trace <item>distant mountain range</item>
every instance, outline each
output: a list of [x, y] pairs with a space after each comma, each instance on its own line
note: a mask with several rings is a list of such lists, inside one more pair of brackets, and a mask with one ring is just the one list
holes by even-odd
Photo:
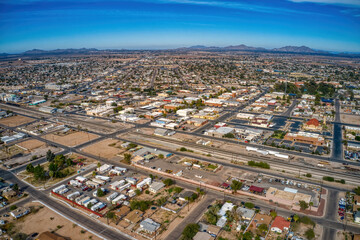
[[[312, 49], [306, 46], [287, 46], [278, 48], [268, 49], [260, 47], [254, 47], [241, 44], [242, 45], [228, 46], [224, 47], [208, 46], [199, 45], [188, 47], [164, 50], [156, 50], [159, 51], [244, 51], [257, 52], [280, 53], [285, 53], [308, 54], [313, 54], [328, 55], [337, 56], [356, 57], [360, 57], [360, 53], [337, 53], [318, 50]], [[117, 49], [110, 49], [100, 50], [93, 48], [85, 48], [75, 49], [69, 48], [71, 49], [65, 49], [45, 50], [35, 49], [31, 50], [18, 54], [14, 54], [0, 53], [0, 56], [26, 56], [49, 55], [59, 55], [82, 54], [97, 54], [106, 53], [129, 52], [135, 50]], [[137, 51], [148, 51], [150, 50], [140, 49]]]
[[330, 54], [330, 52], [323, 51], [319, 50], [315, 50], [310, 48], [306, 46], [287, 46], [279, 48], [267, 49], [260, 47], [253, 47], [242, 44], [240, 45], [221, 47], [208, 47], [201, 45], [192, 46], [187, 48], [178, 48], [178, 50], [229, 50], [248, 51], [269, 52], [279, 52], [298, 53], [319, 54]]

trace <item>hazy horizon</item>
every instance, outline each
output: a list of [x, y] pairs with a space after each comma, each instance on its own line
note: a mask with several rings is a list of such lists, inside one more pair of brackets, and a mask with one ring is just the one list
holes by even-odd
[[10, 2], [5, 0], [0, 0], [0, 52], [17, 53], [33, 49], [41, 49], [45, 50], [75, 48], [124, 49], [166, 49], [199, 45], [214, 46], [245, 45], [270, 49], [286, 46], [307, 46], [314, 49], [336, 52], [360, 52], [360, 31], [355, 29], [360, 29], [360, 0], [279, 0], [269, 1], [263, 0], [255, 1], [243, 0], [239, 1], [231, 0], [222, 1], [208, 0], [141, 0], [127, 1], [109, 0], [105, 1], [95, 0], [85, 1], [81, 0], [74, 2], [67, 0], [22, 0]]

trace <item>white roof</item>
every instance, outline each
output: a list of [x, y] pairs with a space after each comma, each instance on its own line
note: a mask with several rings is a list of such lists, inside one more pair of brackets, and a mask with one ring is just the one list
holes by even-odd
[[284, 190], [285, 192], [289, 192], [294, 193], [295, 193], [295, 194], [299, 191], [296, 189], [285, 187]]
[[230, 203], [226, 202], [219, 211], [218, 214], [221, 216], [225, 216], [227, 211], [231, 211], [235, 205], [232, 203]]

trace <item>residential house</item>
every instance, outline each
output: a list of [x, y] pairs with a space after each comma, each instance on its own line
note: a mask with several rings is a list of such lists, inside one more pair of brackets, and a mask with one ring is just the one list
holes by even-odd
[[151, 234], [155, 233], [160, 227], [161, 225], [158, 223], [149, 218], [146, 218], [146, 219], [140, 222], [140, 228], [141, 230]]
[[19, 207], [19, 208], [11, 212], [10, 211], [11, 216], [12, 216], [16, 219], [17, 219], [30, 213], [30, 209], [21, 207]]
[[160, 182], [154, 182], [150, 185], [149, 190], [150, 192], [155, 193], [156, 193], [162, 189], [165, 185], [164, 183]]
[[283, 218], [284, 217], [278, 216], [274, 219], [274, 220], [271, 226], [271, 231], [276, 232], [280, 234], [285, 231], [288, 231], [290, 227], [290, 222]]
[[139, 210], [133, 210], [133, 211], [126, 215], [126, 217], [124, 217], [125, 221], [129, 222], [130, 223], [136, 223], [140, 221], [144, 213], [145, 212], [143, 212]]

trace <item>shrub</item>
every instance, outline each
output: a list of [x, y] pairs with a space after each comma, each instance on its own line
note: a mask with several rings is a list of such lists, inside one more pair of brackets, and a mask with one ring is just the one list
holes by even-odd
[[187, 151], [188, 150], [184, 147], [182, 147], [181, 146], [180, 151], [185, 152], [183, 151]]
[[12, 211], [18, 208], [17, 207], [16, 205], [12, 205], [12, 207], [11, 205], [9, 209]]
[[254, 208], [255, 205], [254, 204], [250, 202], [246, 202], [244, 205], [245, 207], [250, 209]]
[[258, 162], [252, 161], [248, 161], [248, 165], [253, 167], [257, 167], [266, 169], [270, 169], [270, 165], [268, 163], [264, 162]]
[[305, 233], [306, 238], [309, 240], [311, 240], [315, 238], [315, 234], [313, 229], [309, 228]]
[[325, 176], [323, 178], [324, 181], [334, 182], [334, 178], [333, 177]]
[[194, 223], [191, 223], [187, 225], [184, 229], [182, 233], [182, 235], [181, 239], [184, 240], [192, 240], [193, 238], [200, 229], [200, 226], [198, 224]]

